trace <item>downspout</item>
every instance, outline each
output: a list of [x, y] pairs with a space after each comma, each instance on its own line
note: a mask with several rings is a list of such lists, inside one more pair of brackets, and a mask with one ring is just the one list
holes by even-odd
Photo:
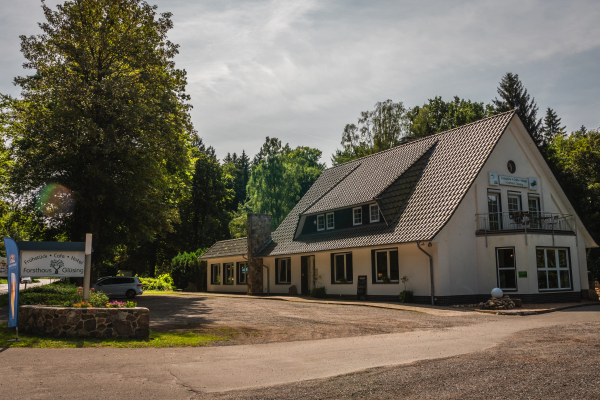
[[431, 285], [431, 305], [435, 305], [434, 285], [433, 268], [433, 260], [432, 256], [428, 253], [422, 248], [421, 249], [420, 243], [421, 242], [417, 241], [417, 245], [420, 251], [421, 251], [429, 257]]

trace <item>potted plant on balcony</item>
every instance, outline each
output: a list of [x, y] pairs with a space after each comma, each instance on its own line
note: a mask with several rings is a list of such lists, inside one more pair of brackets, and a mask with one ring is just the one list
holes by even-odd
[[347, 281], [345, 277], [342, 277], [338, 279], [338, 282], [343, 284], [347, 283]]
[[402, 276], [401, 280], [404, 285], [404, 290], [399, 293], [399, 298], [401, 302], [406, 303], [412, 303], [413, 301], [413, 292], [406, 289], [406, 284], [409, 280], [410, 279], [406, 276]]

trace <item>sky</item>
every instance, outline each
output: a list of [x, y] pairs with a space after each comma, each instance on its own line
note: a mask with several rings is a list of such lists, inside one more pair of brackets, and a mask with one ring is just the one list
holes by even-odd
[[[175, 64], [188, 72], [188, 92], [191, 96], [192, 122], [205, 143], [213, 146], [221, 159], [228, 153], [245, 151], [252, 158], [269, 135], [293, 146], [311, 146], [323, 151], [322, 161], [331, 166], [331, 155], [339, 145], [345, 124], [355, 123], [361, 111], [371, 110], [376, 102], [391, 99], [408, 107], [420, 105], [437, 95], [448, 101], [454, 96], [487, 103], [497, 96], [498, 82], [506, 72], [516, 72], [540, 108], [538, 116], [543, 116], [547, 107], [552, 107], [570, 132], [582, 126], [600, 128], [600, 5], [599, 1], [405, 1], [314, 1], [148, 0], [158, 6], [158, 12], [171, 12], [174, 26], [168, 38], [181, 46]], [[12, 84], [13, 77], [32, 73], [24, 69], [19, 36], [40, 33], [37, 23], [44, 20], [39, 0], [0, 0], [0, 93], [19, 96], [19, 89]], [[47, 0], [52, 8], [59, 1]]]

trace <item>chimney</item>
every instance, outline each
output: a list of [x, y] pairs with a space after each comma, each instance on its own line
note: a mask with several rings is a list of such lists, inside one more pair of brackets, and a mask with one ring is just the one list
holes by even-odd
[[247, 214], [247, 223], [248, 273], [247, 277], [248, 291], [248, 295], [263, 295], [263, 258], [252, 257], [266, 245], [271, 238], [271, 215], [267, 214]]

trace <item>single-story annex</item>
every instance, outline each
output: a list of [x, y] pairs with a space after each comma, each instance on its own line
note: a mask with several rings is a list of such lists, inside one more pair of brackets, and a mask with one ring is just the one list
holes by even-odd
[[316, 287], [325, 287], [328, 296], [356, 298], [358, 281], [365, 282], [367, 298], [395, 299], [404, 287], [401, 278], [407, 276], [407, 289], [414, 291], [415, 301], [443, 305], [487, 300], [492, 288], [500, 287], [509, 295], [531, 302], [579, 301], [588, 284], [586, 249], [597, 246], [580, 219], [515, 111], [510, 111], [422, 139], [408, 141], [391, 149], [327, 169], [323, 173], [275, 231], [270, 233], [270, 215], [252, 214], [248, 216], [248, 237], [217, 242], [202, 257], [208, 264], [208, 291], [256, 294], [288, 294], [291, 286], [304, 296]]

